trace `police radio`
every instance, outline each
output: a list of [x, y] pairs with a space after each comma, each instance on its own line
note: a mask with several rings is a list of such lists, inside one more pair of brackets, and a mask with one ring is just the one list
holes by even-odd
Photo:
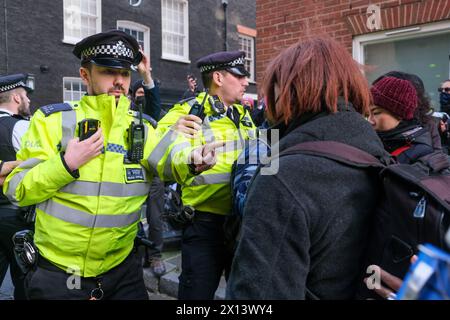
[[131, 163], [139, 163], [143, 159], [145, 138], [145, 129], [142, 118], [142, 104], [138, 104], [139, 110], [139, 124], [136, 124], [132, 121], [128, 130], [128, 148], [127, 160]]
[[100, 120], [94, 119], [84, 119], [78, 123], [79, 141], [82, 141], [89, 138], [90, 137], [97, 131], [100, 126]]
[[196, 100], [195, 102], [191, 108], [189, 112], [190, 115], [194, 115], [198, 117], [203, 121], [205, 117], [204, 109], [204, 105], [207, 97], [208, 95], [208, 89], [205, 89], [205, 95], [203, 99], [201, 104], [199, 104]]

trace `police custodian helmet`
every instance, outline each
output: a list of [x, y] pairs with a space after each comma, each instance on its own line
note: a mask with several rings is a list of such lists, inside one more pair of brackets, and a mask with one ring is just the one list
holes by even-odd
[[142, 61], [142, 55], [139, 51], [139, 45], [136, 39], [130, 35], [120, 30], [111, 30], [109, 31], [95, 34], [85, 38], [76, 44], [73, 52], [75, 56], [81, 60], [81, 64], [89, 62], [99, 66], [121, 69], [131, 69], [131, 66], [136, 66]]

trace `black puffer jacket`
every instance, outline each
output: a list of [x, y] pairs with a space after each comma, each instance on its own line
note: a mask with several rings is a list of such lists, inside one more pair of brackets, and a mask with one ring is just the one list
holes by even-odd
[[[244, 211], [241, 240], [236, 252], [227, 288], [227, 299], [300, 299], [311, 298], [311, 294], [307, 294], [307, 290], [320, 299], [349, 299], [354, 298], [358, 282], [362, 256], [367, 242], [368, 220], [377, 200], [377, 177], [367, 170], [347, 166], [331, 160], [315, 156], [298, 154], [279, 157], [279, 172], [275, 175], [257, 175], [249, 190], [248, 198]], [[367, 121], [350, 107], [346, 107], [347, 111], [342, 110], [334, 114], [316, 117], [302, 124], [281, 139], [279, 148], [280, 152], [301, 142], [321, 140], [332, 140], [355, 146], [377, 157], [386, 156], [382, 143]]]

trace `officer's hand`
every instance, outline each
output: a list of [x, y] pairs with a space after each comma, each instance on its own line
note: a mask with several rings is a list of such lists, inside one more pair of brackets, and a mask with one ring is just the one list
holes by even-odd
[[4, 164], [1, 166], [0, 175], [0, 186], [2, 186], [8, 174], [22, 162], [23, 161], [17, 160], [15, 161], [9, 161], [1, 162]]
[[176, 122], [174, 126], [174, 130], [178, 132], [183, 134], [186, 137], [191, 139], [196, 137], [195, 136], [201, 129], [201, 127], [202, 119], [194, 115], [187, 115], [179, 118], [177, 122]]
[[191, 154], [190, 160], [195, 166], [195, 172], [198, 173], [211, 169], [217, 162], [215, 149], [219, 148], [224, 146], [225, 142], [212, 142], [201, 146], [201, 147], [194, 149]]
[[102, 133], [101, 128], [99, 128], [96, 133], [89, 138], [80, 142], [79, 138], [75, 138], [69, 141], [65, 152], [64, 159], [67, 165], [71, 171], [75, 171], [83, 165], [88, 162], [92, 159], [101, 154], [104, 139]]

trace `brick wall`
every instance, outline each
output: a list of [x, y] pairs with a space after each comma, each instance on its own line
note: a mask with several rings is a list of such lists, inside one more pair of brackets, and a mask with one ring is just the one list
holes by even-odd
[[[258, 34], [257, 41], [257, 79], [260, 80], [267, 64], [279, 51], [300, 40], [319, 35], [328, 35], [340, 42], [351, 51], [353, 36], [386, 30], [450, 19], [450, 0], [397, 0], [379, 1], [361, 0], [357, 1], [345, 0], [256, 0], [256, 25]], [[367, 12], [369, 4], [375, 4], [381, 7], [381, 28], [372, 30], [367, 27], [367, 21], [370, 16]]]

